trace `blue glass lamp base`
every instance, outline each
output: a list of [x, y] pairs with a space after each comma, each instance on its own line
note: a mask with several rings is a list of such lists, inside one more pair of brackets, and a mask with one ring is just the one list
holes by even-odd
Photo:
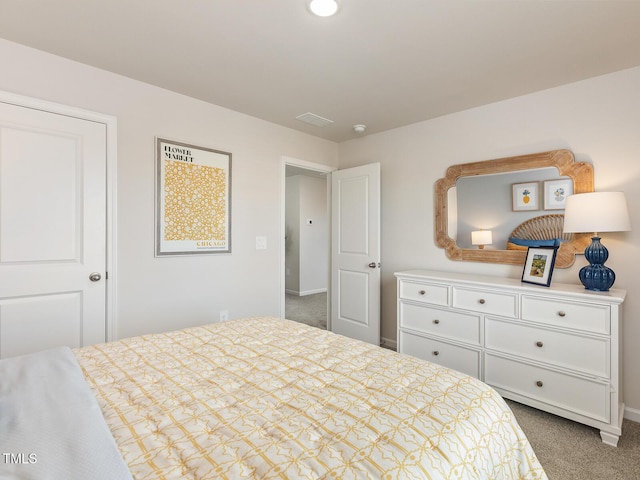
[[609, 268], [603, 265], [608, 258], [608, 251], [605, 246], [600, 243], [600, 237], [594, 236], [590, 245], [585, 250], [585, 257], [591, 264], [582, 268], [579, 272], [579, 276], [580, 280], [586, 289], [594, 291], [608, 291], [615, 281], [615, 273]]
[[615, 281], [615, 273], [609, 268], [603, 265], [596, 264], [583, 267], [579, 272], [579, 276], [580, 280], [587, 290], [598, 291], [608, 291]]

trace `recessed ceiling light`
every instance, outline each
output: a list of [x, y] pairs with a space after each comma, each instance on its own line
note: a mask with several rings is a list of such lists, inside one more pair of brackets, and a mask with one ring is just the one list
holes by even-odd
[[309, 10], [314, 14], [321, 17], [326, 17], [334, 15], [337, 11], [339, 6], [338, 0], [311, 0], [308, 4]]

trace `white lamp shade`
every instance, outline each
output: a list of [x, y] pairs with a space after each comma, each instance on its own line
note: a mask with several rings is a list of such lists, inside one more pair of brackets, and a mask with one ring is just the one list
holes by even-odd
[[480, 230], [478, 231], [472, 231], [471, 234], [472, 241], [472, 245], [488, 245], [492, 243], [492, 232], [489, 230]]
[[623, 192], [593, 192], [567, 196], [566, 200], [564, 224], [564, 232], [569, 233], [607, 232], [626, 231], [632, 230], [625, 196]]

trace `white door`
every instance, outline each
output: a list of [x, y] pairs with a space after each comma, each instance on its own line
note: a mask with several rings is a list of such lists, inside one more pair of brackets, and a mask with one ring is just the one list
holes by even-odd
[[106, 124], [0, 102], [0, 359], [61, 345], [76, 347], [105, 341], [106, 321], [106, 254]]
[[380, 165], [376, 163], [332, 172], [332, 234], [331, 297], [331, 329], [336, 333], [379, 345], [380, 339]]

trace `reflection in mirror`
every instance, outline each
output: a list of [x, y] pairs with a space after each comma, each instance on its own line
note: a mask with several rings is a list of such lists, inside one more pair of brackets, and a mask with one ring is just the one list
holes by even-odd
[[[546, 152], [457, 165], [448, 168], [446, 176], [436, 182], [435, 197], [435, 224], [436, 244], [444, 249], [450, 259], [455, 260], [524, 265], [527, 249], [507, 250], [507, 241], [511, 232], [520, 224], [530, 218], [564, 213], [562, 209], [544, 210], [544, 181], [566, 179], [575, 193], [593, 192], [593, 168], [590, 164], [575, 161], [573, 153], [567, 150], [555, 150]], [[556, 258], [556, 268], [565, 268], [573, 264], [575, 253], [582, 253], [589, 242], [589, 234], [575, 234], [572, 239], [562, 242]], [[516, 206], [516, 212], [512, 212], [514, 205], [512, 201], [512, 184], [537, 183], [537, 205]], [[471, 245], [471, 230], [492, 229], [493, 244], [481, 250]]]
[[[507, 244], [510, 233], [525, 220], [542, 215], [552, 213], [563, 213], [564, 209], [547, 210], [543, 211], [543, 191], [544, 181], [557, 180], [564, 178], [571, 182], [569, 178], [559, 176], [556, 168], [545, 168], [518, 172], [487, 175], [462, 177], [457, 180], [455, 189], [456, 193], [456, 210], [449, 202], [449, 216], [457, 218], [455, 231], [450, 230], [449, 234], [460, 248], [473, 248], [471, 241], [471, 232], [477, 230], [490, 230], [492, 234], [492, 245], [485, 247], [500, 250], [507, 249]], [[535, 182], [538, 184], [538, 194], [529, 202], [537, 202], [537, 208], [529, 210], [512, 211], [512, 184]]]

